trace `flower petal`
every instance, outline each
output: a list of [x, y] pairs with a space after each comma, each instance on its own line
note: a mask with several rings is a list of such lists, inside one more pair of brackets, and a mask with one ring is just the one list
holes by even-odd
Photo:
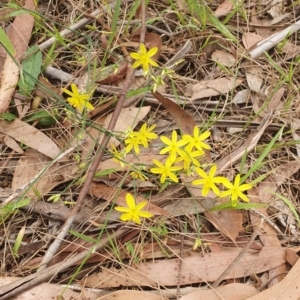
[[141, 217], [146, 218], [150, 218], [154, 216], [154, 215], [148, 212], [144, 211], [140, 211], [139, 213], [138, 211], [138, 215]]
[[124, 221], [128, 221], [132, 220], [132, 213], [130, 212], [126, 213], [125, 213], [120, 216], [120, 220], [126, 222]]
[[154, 47], [150, 49], [149, 50], [147, 53], [147, 57], [149, 58], [153, 56], [157, 53], [158, 49], [158, 47]]
[[129, 212], [130, 210], [130, 209], [126, 207], [117, 206], [114, 208], [116, 211], [123, 212]]
[[126, 196], [126, 202], [129, 208], [132, 210], [136, 208], [135, 200], [131, 194], [129, 193], [127, 193]]
[[149, 203], [147, 201], [143, 201], [141, 202], [136, 206], [136, 210], [140, 211], [143, 207], [147, 205]]

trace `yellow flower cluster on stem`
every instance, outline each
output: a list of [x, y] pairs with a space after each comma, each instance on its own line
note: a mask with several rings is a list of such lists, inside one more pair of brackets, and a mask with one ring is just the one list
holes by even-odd
[[[200, 133], [199, 127], [195, 127], [192, 135], [187, 135], [179, 136], [175, 130], [171, 133], [171, 139], [164, 136], [159, 137], [164, 145], [160, 151], [162, 155], [168, 154], [164, 162], [154, 159], [153, 160], [154, 167], [150, 168], [150, 172], [160, 176], [160, 183], [164, 184], [168, 179], [174, 182], [179, 183], [178, 172], [182, 172], [188, 175], [196, 171], [198, 177], [191, 184], [202, 187], [202, 195], [206, 197], [211, 190], [214, 193], [219, 197], [226, 197], [230, 196], [231, 203], [233, 207], [237, 205], [239, 199], [248, 202], [249, 198], [243, 193], [253, 186], [250, 184], [240, 184], [240, 174], [237, 175], [232, 184], [226, 177], [220, 176], [215, 176], [217, 172], [217, 165], [212, 165], [209, 170], [205, 171], [205, 168], [201, 166], [201, 158], [210, 147], [206, 140], [209, 138], [211, 132], [207, 131]], [[156, 134], [152, 132], [156, 125], [148, 127], [144, 123], [139, 131], [130, 131], [124, 141], [125, 147], [121, 154], [112, 144], [112, 150], [110, 150], [116, 160], [120, 161], [121, 165], [126, 154], [132, 151], [140, 155], [140, 146], [147, 148], [151, 140], [157, 138]], [[133, 196], [127, 193], [126, 200], [128, 207], [122, 207], [116, 206], [116, 210], [123, 213], [120, 218], [123, 221], [132, 221], [140, 225], [140, 217], [147, 218], [152, 217], [152, 214], [140, 210], [146, 205], [146, 201], [136, 205]], [[145, 180], [147, 177], [142, 173], [140, 168], [134, 166], [133, 170], [130, 174], [135, 179]]]

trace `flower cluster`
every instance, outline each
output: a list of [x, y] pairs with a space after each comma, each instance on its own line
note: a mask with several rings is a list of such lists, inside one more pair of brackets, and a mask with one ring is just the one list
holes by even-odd
[[[201, 186], [203, 196], [207, 196], [210, 191], [219, 197], [226, 197], [230, 196], [231, 203], [233, 207], [237, 205], [239, 198], [248, 203], [248, 197], [243, 193], [253, 186], [250, 184], [242, 184], [240, 174], [236, 175], [232, 184], [226, 177], [220, 176], [215, 176], [217, 172], [217, 166], [213, 164], [208, 171], [206, 166], [201, 164], [201, 158], [210, 147], [206, 141], [210, 135], [209, 130], [201, 133], [198, 127], [195, 127], [192, 135], [185, 134], [179, 137], [175, 130], [171, 133], [171, 140], [165, 136], [161, 136], [160, 138], [164, 145], [160, 150], [160, 154], [166, 155], [164, 162], [153, 159], [154, 166], [150, 169], [150, 173], [160, 175], [160, 183], [163, 184], [168, 179], [174, 182], [179, 182], [178, 173], [189, 175], [196, 172], [198, 176], [192, 183], [192, 185]], [[157, 138], [156, 134], [152, 132], [156, 125], [148, 127], [144, 123], [139, 131], [130, 131], [126, 133], [126, 137], [124, 141], [125, 147], [120, 153], [113, 144], [110, 151], [113, 155], [115, 160], [124, 166], [124, 159], [127, 154], [132, 151], [139, 155], [141, 146], [147, 148], [151, 140]], [[120, 219], [124, 221], [130, 220], [140, 225], [139, 216], [146, 218], [150, 217], [149, 213], [140, 211], [147, 203], [136, 205], [130, 194], [126, 198], [128, 208], [116, 207], [116, 211], [124, 212]], [[132, 171], [130, 174], [133, 179], [144, 180], [148, 178], [143, 174], [138, 166], [132, 166]]]
[[210, 132], [206, 131], [206, 132], [200, 134], [198, 127], [195, 127], [194, 130], [193, 135], [184, 135], [180, 138], [179, 138], [175, 129], [172, 133], [171, 139], [164, 136], [160, 137], [165, 146], [161, 149], [160, 154], [169, 154], [165, 161], [165, 164], [153, 159], [153, 163], [157, 166], [155, 168], [151, 168], [150, 171], [155, 174], [161, 174], [160, 181], [162, 183], [164, 183], [168, 177], [175, 182], [179, 182], [175, 171], [182, 171], [188, 175], [190, 175], [195, 169], [200, 166], [199, 158], [205, 154], [204, 149], [210, 149], [210, 146], [204, 141], [210, 136]]
[[[153, 131], [156, 126], [157, 125], [153, 125], [149, 127], [144, 123], [139, 131], [128, 130], [125, 135], [126, 135], [124, 140], [125, 148], [120, 151], [118, 151], [115, 145], [111, 143], [111, 149], [108, 150], [112, 155], [114, 161], [119, 162], [122, 168], [125, 165], [124, 160], [127, 154], [134, 151], [137, 155], [140, 154], [140, 147], [148, 148], [150, 141], [157, 138], [157, 135]], [[133, 166], [133, 170], [130, 174], [133, 179], [139, 179], [144, 181], [147, 177], [139, 170], [143, 167]]]

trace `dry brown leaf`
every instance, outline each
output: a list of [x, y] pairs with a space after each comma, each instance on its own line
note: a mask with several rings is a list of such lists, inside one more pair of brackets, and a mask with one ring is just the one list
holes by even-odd
[[225, 16], [229, 15], [228, 14], [231, 10], [234, 4], [234, 2], [230, 0], [225, 0], [220, 4], [219, 4], [215, 12], [215, 15], [218, 17]]
[[[16, 166], [12, 183], [12, 187], [13, 191], [15, 191], [31, 180], [52, 161], [48, 157], [40, 153], [33, 149], [27, 149], [24, 153], [18, 162], [17, 166]], [[57, 185], [64, 182], [74, 179], [75, 173], [78, 168], [75, 163], [70, 163], [65, 166], [61, 166], [57, 163], [50, 167], [50, 169], [44, 173], [42, 177], [38, 179], [36, 183], [33, 184], [33, 189], [31, 189], [25, 194], [32, 199], [37, 199], [36, 190], [42, 196], [49, 192]]]
[[[178, 282], [178, 269], [179, 259], [170, 259], [138, 264], [131, 267], [126, 267], [122, 270], [118, 270], [114, 268], [104, 270], [98, 274], [94, 274], [83, 280], [82, 284], [87, 287], [100, 288], [109, 288], [123, 286], [149, 286], [153, 287], [160, 286], [176, 286]], [[208, 253], [201, 256], [193, 256], [182, 259], [182, 267], [180, 271], [181, 279], [180, 284], [185, 285], [193, 283], [206, 282], [214, 282], [232, 262], [236, 258], [240, 251], [236, 249], [232, 249], [216, 253]], [[259, 254], [247, 253], [244, 258], [224, 279], [236, 278], [243, 277], [263, 272], [282, 264], [285, 263], [285, 257], [286, 251], [280, 247], [266, 247], [261, 250]]]
[[20, 147], [16, 141], [12, 138], [9, 136], [5, 136], [2, 140], [2, 141], [5, 145], [13, 150], [17, 153], [23, 154], [24, 152]]
[[219, 78], [211, 80], [204, 80], [192, 86], [192, 95], [190, 99], [192, 101], [198, 99], [208, 98], [210, 97], [228, 93], [236, 87], [240, 85], [243, 81], [244, 80], [232, 77], [227, 77], [229, 78]]
[[262, 292], [254, 296], [247, 299], [248, 300], [264, 300], [268, 299], [285, 300], [289, 299], [290, 300], [298, 300], [299, 298], [299, 289], [300, 267], [300, 260], [298, 259], [297, 263], [296, 263], [286, 276], [281, 282]]
[[254, 33], [249, 32], [245, 32], [247, 33], [244, 33], [242, 39], [245, 49], [248, 50], [252, 48], [252, 47], [254, 48], [257, 44], [259, 42], [263, 40], [263, 37], [260, 36]]
[[194, 197], [192, 198], [173, 200], [171, 204], [166, 205], [162, 208], [166, 211], [171, 215], [175, 217], [183, 215], [192, 214], [199, 214], [203, 212], [211, 209], [217, 202], [216, 200], [208, 197], [204, 197], [200, 200], [201, 199], [195, 199]]
[[165, 300], [169, 299], [160, 295], [156, 295], [151, 293], [142, 291], [124, 290], [119, 290], [121, 291], [112, 292], [112, 293], [101, 297], [96, 300], [123, 300], [134, 299], [153, 300]]
[[183, 134], [193, 134], [193, 130], [196, 125], [196, 123], [192, 117], [183, 109], [177, 104], [169, 99], [163, 96], [159, 93], [158, 92], [154, 92], [153, 94], [156, 99], [164, 106], [171, 115], [176, 123]]
[[[7, 55], [4, 63], [2, 71], [0, 77], [0, 114], [4, 113], [7, 109], [11, 100], [13, 93], [18, 82], [19, 76], [19, 68], [16, 64], [14, 60], [19, 63], [28, 47], [28, 43], [31, 37], [32, 30], [34, 23], [34, 18], [30, 13], [25, 13], [16, 16], [14, 21], [9, 27], [7, 31], [7, 35], [11, 42], [14, 47], [16, 53], [14, 59], [9, 55]], [[26, 0], [23, 8], [34, 11], [35, 9], [35, 5], [33, 0]]]
[[[64, 300], [81, 299], [87, 299], [94, 300], [98, 299], [98, 295], [91, 291], [83, 291], [79, 293], [67, 288], [60, 286], [62, 285], [56, 284], [45, 283], [41, 283], [33, 288], [30, 288], [25, 291], [20, 293], [12, 298], [10, 299], [17, 300], [35, 300], [39, 299], [48, 300], [58, 299], [58, 295], [62, 295]], [[0, 277], [0, 287], [13, 282], [21, 278], [17, 277]], [[87, 297], [85, 298], [79, 298], [82, 297]]]
[[0, 120], [0, 132], [6, 134], [10, 136], [21, 143], [22, 143], [53, 159], [60, 154], [60, 150], [58, 146], [46, 135], [34, 127], [25, 122], [18, 119], [11, 121], [11, 122]]
[[224, 66], [230, 67], [234, 65], [236, 61], [235, 57], [229, 53], [224, 51], [218, 50], [217, 50], [212, 53], [212, 60], [213, 60], [219, 63]]
[[261, 67], [259, 66], [246, 66], [248, 67], [244, 67], [245, 71], [245, 73], [248, 85], [250, 90], [258, 93], [262, 90], [261, 89], [263, 83], [263, 79], [261, 76]]
[[209, 59], [210, 59], [212, 54], [215, 50], [219, 50], [230, 49], [230, 44], [226, 39], [221, 36], [213, 36], [205, 40], [205, 45], [203, 45], [204, 47], [201, 52], [201, 56], [200, 59], [202, 63], [207, 63]]
[[299, 252], [300, 251], [300, 247], [299, 246], [296, 248], [288, 248], [287, 251], [286, 259], [288, 263], [292, 266], [294, 266], [299, 259], [299, 255], [298, 257], [297, 252]]
[[[273, 115], [277, 115], [283, 107], [284, 103], [281, 100], [284, 94], [285, 89], [283, 87], [281, 88], [275, 92], [271, 99], [268, 102], [266, 107], [265, 104], [265, 99], [260, 99], [257, 95], [253, 95], [252, 99], [253, 103], [253, 111], [260, 117], [265, 117], [267, 114], [272, 113]], [[262, 109], [263, 104], [265, 108], [262, 111]], [[266, 94], [269, 94], [267, 89]], [[271, 89], [272, 91], [271, 85], [269, 88]]]
[[251, 94], [249, 90], [250, 89], [244, 89], [238, 92], [237, 93], [232, 100], [232, 103], [239, 104], [241, 104], [248, 103], [250, 99]]
[[236, 283], [230, 283], [232, 284], [227, 284], [214, 289], [198, 289], [200, 290], [188, 294], [180, 298], [180, 300], [197, 300], [201, 299], [216, 300], [221, 300], [219, 299], [228, 300], [244, 300], [259, 293], [256, 288], [248, 284]]
[[219, 210], [221, 211], [206, 212], [204, 213], [206, 218], [221, 232], [226, 236], [232, 240], [235, 241], [239, 234], [239, 232], [241, 232], [244, 230], [242, 225], [243, 221], [242, 218], [242, 214], [240, 211], [234, 210]]

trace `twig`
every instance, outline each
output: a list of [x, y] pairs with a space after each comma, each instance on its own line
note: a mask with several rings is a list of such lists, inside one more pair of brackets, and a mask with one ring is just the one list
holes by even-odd
[[[79, 21], [71, 25], [70, 27], [63, 30], [59, 33], [60, 38], [65, 37], [72, 33], [76, 30], [79, 29], [92, 21], [92, 19], [90, 18], [84, 18]], [[44, 50], [50, 47], [57, 39], [55, 36], [51, 38], [39, 45], [40, 50]], [[98, 9], [92, 12], [92, 13], [89, 15], [94, 17], [100, 14], [100, 13], [107, 12], [105, 7], [100, 8], [102, 9]], [[112, 9], [115, 5], [115, 1], [109, 4]]]
[[256, 58], [258, 57], [266, 51], [270, 49], [279, 43], [287, 37], [300, 29], [300, 21], [297, 21], [297, 22], [291, 25], [280, 32], [277, 33], [263, 40], [258, 43], [256, 48], [251, 51], [249, 53], [252, 58]]
[[0, 300], [8, 299], [12, 299], [11, 297], [16, 295], [21, 292], [49, 279], [54, 276], [58, 273], [70, 267], [83, 260], [83, 259], [97, 251], [101, 251], [104, 247], [110, 243], [112, 239], [116, 239], [120, 237], [126, 233], [129, 229], [123, 227], [118, 230], [114, 233], [107, 237], [106, 237], [92, 248], [81, 252], [74, 256], [63, 262], [58, 263], [44, 270], [20, 279], [9, 284], [4, 285], [0, 287]]
[[224, 271], [219, 277], [211, 286], [213, 288], [217, 288], [220, 283], [226, 276], [229, 272], [235, 268], [235, 267], [240, 261], [244, 256], [254, 241], [260, 230], [263, 224], [264, 220], [265, 219], [261, 218], [259, 223], [252, 235], [246, 246], [238, 255], [232, 262]]
[[146, 10], [146, 5], [145, 0], [142, 0], [141, 3], [141, 26], [140, 39], [140, 43], [144, 44], [145, 40], [146, 28], [146, 22], [145, 18]]

